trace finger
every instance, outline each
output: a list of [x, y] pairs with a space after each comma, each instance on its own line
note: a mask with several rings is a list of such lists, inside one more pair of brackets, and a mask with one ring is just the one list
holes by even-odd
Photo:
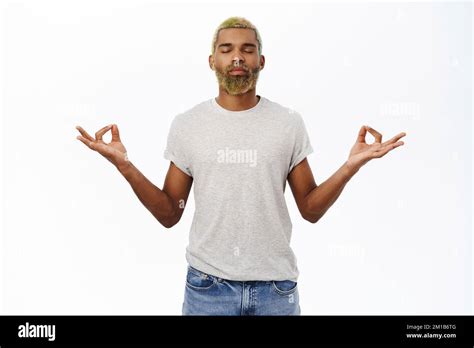
[[374, 157], [379, 158], [383, 156], [390, 151], [402, 145], [404, 145], [404, 143], [403, 141], [399, 141], [399, 142], [385, 146], [374, 152]]
[[120, 138], [118, 126], [115, 124], [113, 124], [112, 131], [112, 141], [120, 141]]
[[113, 125], [109, 125], [107, 126], [106, 126], [101, 129], [95, 133], [95, 136], [96, 140], [101, 140], [102, 142], [102, 137], [112, 126]]
[[377, 131], [374, 129], [368, 126], [367, 127], [367, 131], [373, 135], [375, 139], [375, 142], [381, 143], [382, 138], [382, 134]]
[[365, 125], [360, 128], [357, 139], [357, 142], [364, 143], [365, 143], [365, 138], [367, 131], [367, 129]]
[[83, 137], [91, 141], [92, 141], [95, 139], [89, 135], [82, 127], [78, 126], [76, 126], [76, 129], [80, 132]]
[[395, 136], [389, 140], [381, 144], [385, 146], [386, 145], [397, 142], [400, 139], [405, 136], [407, 135], [405, 134], [407, 133], [404, 132], [400, 133]]
[[81, 136], [77, 136], [76, 138], [86, 145], [88, 147], [93, 150], [94, 150], [93, 145], [93, 141], [91, 141]]

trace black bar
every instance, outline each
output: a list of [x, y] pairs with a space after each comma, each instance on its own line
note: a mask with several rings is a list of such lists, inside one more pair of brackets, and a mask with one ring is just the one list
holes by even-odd
[[[245, 344], [284, 344], [290, 347], [300, 344], [334, 344], [351, 346], [369, 344], [408, 345], [474, 347], [474, 316], [303, 316], [290, 317], [277, 316], [259, 317], [165, 316], [0, 316], [0, 348], [27, 346], [41, 347], [46, 346], [102, 345], [107, 344], [132, 346], [151, 344], [221, 344], [226, 343]], [[407, 334], [425, 335], [425, 337], [407, 337]], [[52, 328], [43, 325], [54, 325], [54, 341]], [[30, 337], [40, 335], [44, 337]]]

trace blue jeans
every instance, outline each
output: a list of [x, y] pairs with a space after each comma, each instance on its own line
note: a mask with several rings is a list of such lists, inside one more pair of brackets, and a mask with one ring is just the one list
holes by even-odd
[[182, 315], [215, 315], [217, 316], [228, 315], [238, 316], [243, 315], [300, 315], [299, 297], [298, 293], [297, 282], [289, 280], [275, 281], [238, 281], [226, 280], [200, 271], [188, 265], [185, 288], [184, 300], [182, 310]]

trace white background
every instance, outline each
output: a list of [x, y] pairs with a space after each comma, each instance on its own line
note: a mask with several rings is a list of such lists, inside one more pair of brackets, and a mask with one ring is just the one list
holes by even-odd
[[1, 17], [3, 191], [1, 314], [181, 314], [186, 267], [185, 253], [194, 207], [192, 192], [181, 222], [169, 231], [160, 225], [138, 200], [127, 182], [109, 162], [77, 140], [76, 124], [93, 133], [111, 122], [117, 123], [131, 160], [155, 184], [161, 188], [169, 163], [162, 157], [172, 117], [202, 101], [217, 96], [217, 81], [207, 62], [213, 32], [220, 22], [232, 15], [244, 16], [260, 28], [267, 67], [261, 72], [257, 93], [303, 114], [315, 153], [308, 157], [318, 185], [328, 178], [346, 159], [360, 126], [366, 123], [381, 132], [385, 140], [405, 130], [405, 145], [367, 164], [348, 184], [339, 199], [316, 225], [301, 219], [290, 190], [285, 191], [293, 223], [292, 246], [297, 256], [300, 272], [299, 285], [302, 314], [472, 314], [472, 145], [472, 5], [468, 3], [336, 3], [298, 4], [245, 2], [177, 4], [131, 1], [3, 1]]

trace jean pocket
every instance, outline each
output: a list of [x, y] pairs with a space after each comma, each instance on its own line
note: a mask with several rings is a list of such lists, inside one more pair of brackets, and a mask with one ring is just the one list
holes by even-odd
[[188, 267], [186, 278], [186, 285], [191, 288], [197, 290], [205, 290], [210, 288], [216, 283], [216, 278], [210, 275], [190, 267]]
[[281, 281], [272, 281], [272, 284], [274, 289], [277, 293], [282, 295], [286, 295], [294, 293], [297, 289], [297, 282], [289, 280], [283, 280]]

